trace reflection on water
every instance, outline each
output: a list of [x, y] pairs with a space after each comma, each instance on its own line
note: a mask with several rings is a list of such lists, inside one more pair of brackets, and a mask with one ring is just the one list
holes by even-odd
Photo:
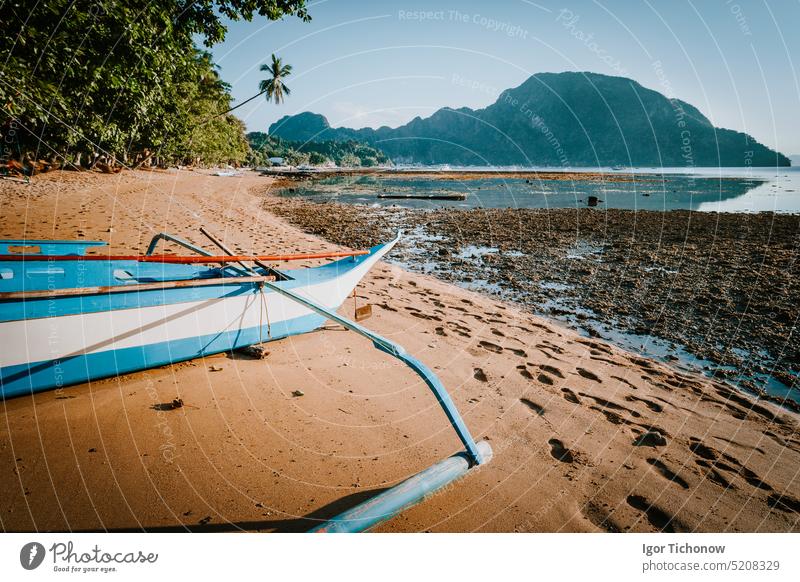
[[[283, 194], [350, 203], [383, 206], [395, 205], [412, 208], [475, 208], [555, 208], [586, 207], [590, 196], [599, 198], [597, 208], [649, 210], [659, 211], [681, 209], [701, 211], [738, 212], [770, 211], [800, 214], [800, 167], [771, 169], [755, 168], [693, 169], [690, 173], [685, 169], [638, 169], [626, 171], [609, 171], [608, 175], [632, 173], [632, 181], [541, 180], [510, 177], [483, 177], [475, 179], [439, 179], [416, 175], [405, 176], [400, 172], [388, 175], [338, 176], [309, 181]], [[413, 195], [422, 196], [467, 193], [464, 201], [378, 199], [378, 194]]]

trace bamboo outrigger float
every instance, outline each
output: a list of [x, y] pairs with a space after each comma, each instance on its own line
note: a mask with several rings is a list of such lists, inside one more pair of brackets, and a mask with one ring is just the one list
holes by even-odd
[[[422, 378], [437, 400], [465, 449], [314, 529], [319, 532], [360, 532], [393, 516], [468, 472], [470, 468], [490, 461], [492, 453], [488, 442], [476, 443], [444, 386], [431, 369], [400, 346], [335, 312], [370, 268], [396, 245], [400, 237], [366, 251], [284, 255], [236, 255], [204, 229], [200, 230], [226, 254], [217, 256], [178, 237], [162, 234], [155, 236], [145, 255], [106, 256], [84, 254], [88, 248], [102, 246], [103, 242], [85, 241], [9, 240], [0, 242], [0, 393], [7, 398], [218, 353], [311, 331], [331, 320], [371, 341], [374, 347], [402, 361]], [[279, 271], [267, 265], [266, 261], [306, 260], [315, 258], [337, 258], [341, 260], [317, 267]], [[198, 256], [154, 255], [159, 240], [169, 240], [195, 252]], [[14, 254], [16, 248], [39, 251]]]

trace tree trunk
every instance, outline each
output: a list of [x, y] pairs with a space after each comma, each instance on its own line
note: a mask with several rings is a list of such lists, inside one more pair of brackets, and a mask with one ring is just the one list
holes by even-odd
[[138, 169], [142, 166], [150, 161], [153, 155], [153, 153], [146, 149], [143, 153], [143, 157], [139, 161], [134, 164], [133, 168], [134, 170]]

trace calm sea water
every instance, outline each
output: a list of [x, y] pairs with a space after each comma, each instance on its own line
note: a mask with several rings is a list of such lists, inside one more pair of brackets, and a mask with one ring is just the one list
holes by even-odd
[[[387, 206], [395, 205], [412, 208], [475, 208], [556, 208], [585, 207], [589, 196], [599, 197], [598, 208], [652, 210], [688, 209], [697, 211], [724, 212], [749, 212], [772, 211], [783, 213], [800, 213], [800, 167], [779, 168], [640, 168], [624, 170], [599, 169], [611, 174], [636, 174], [632, 182], [552, 180], [528, 180], [524, 178], [488, 177], [478, 179], [444, 180], [418, 175], [403, 176], [402, 171], [385, 177], [379, 175], [332, 177], [307, 182], [284, 195], [333, 200], [346, 203]], [[466, 194], [466, 199], [462, 201], [381, 199], [378, 194]], [[554, 171], [542, 167], [541, 171]], [[448, 169], [452, 173], [460, 170]]]

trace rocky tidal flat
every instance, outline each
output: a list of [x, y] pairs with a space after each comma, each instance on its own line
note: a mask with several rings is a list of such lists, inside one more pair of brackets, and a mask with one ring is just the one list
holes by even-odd
[[800, 411], [800, 343], [796, 331], [800, 309], [800, 216], [768, 213], [745, 214], [577, 209], [520, 209], [418, 210], [321, 203], [295, 198], [269, 198], [265, 202], [268, 208], [311, 233], [343, 245], [362, 248], [391, 238], [398, 229], [406, 232], [404, 243], [389, 259], [408, 268], [513, 301], [538, 314], [565, 321], [589, 335], [605, 337], [613, 342], [623, 336], [628, 346], [654, 355], [651, 346], [661, 346], [655, 354], [700, 367], [708, 374], [730, 381], [753, 393]]

